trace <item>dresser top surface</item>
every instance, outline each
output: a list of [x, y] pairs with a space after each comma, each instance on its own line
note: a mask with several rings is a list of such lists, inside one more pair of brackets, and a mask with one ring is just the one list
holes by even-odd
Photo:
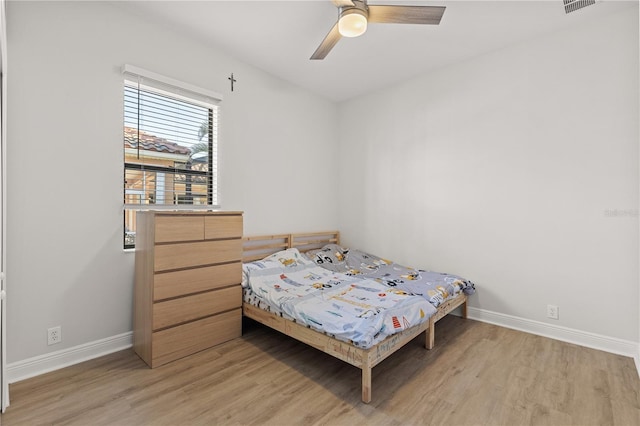
[[149, 214], [165, 216], [181, 216], [204, 215], [242, 215], [244, 211], [235, 211], [213, 210], [141, 210], [136, 213], [139, 214]]

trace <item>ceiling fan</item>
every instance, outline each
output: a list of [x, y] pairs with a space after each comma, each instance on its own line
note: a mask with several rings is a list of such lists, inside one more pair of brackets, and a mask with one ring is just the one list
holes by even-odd
[[413, 6], [391, 5], [368, 5], [366, 0], [331, 0], [339, 9], [339, 16], [338, 20], [313, 54], [310, 59], [315, 60], [323, 60], [342, 37], [357, 37], [366, 31], [368, 23], [390, 23], [413, 24], [429, 24], [438, 25], [445, 10], [445, 6]]

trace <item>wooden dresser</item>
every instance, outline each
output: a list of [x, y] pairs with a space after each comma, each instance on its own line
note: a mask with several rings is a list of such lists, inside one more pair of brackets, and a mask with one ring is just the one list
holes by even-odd
[[142, 211], [137, 213], [136, 251], [135, 256], [134, 325], [134, 350], [149, 366], [153, 368], [240, 336], [242, 312], [241, 267], [243, 220], [241, 212], [164, 212]]

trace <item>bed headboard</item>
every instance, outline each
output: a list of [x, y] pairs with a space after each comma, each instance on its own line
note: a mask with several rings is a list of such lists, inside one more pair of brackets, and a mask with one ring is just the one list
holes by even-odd
[[325, 245], [331, 243], [339, 244], [339, 231], [328, 231], [324, 232], [300, 233], [243, 237], [243, 251], [242, 262], [245, 263], [261, 259], [269, 255], [288, 248], [297, 248], [302, 252], [323, 247]]

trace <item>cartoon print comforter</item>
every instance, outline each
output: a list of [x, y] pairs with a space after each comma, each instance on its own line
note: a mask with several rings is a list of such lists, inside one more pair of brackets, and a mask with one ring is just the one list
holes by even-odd
[[409, 268], [356, 249], [348, 249], [335, 244], [328, 244], [322, 248], [307, 252], [306, 256], [320, 266], [331, 271], [341, 272], [351, 276], [357, 276], [371, 279], [390, 287], [421, 296], [427, 300], [435, 307], [463, 292], [468, 295], [475, 293], [475, 287], [472, 282], [456, 275], [444, 273]]
[[262, 261], [254, 262], [243, 265], [245, 277], [244, 284], [252, 291], [254, 295], [296, 321], [341, 340], [350, 342], [359, 347], [368, 348], [389, 336], [426, 321], [436, 312], [435, 308], [422, 298], [387, 286], [375, 281], [334, 272], [318, 266], [304, 257], [295, 249], [289, 249], [270, 256]]

